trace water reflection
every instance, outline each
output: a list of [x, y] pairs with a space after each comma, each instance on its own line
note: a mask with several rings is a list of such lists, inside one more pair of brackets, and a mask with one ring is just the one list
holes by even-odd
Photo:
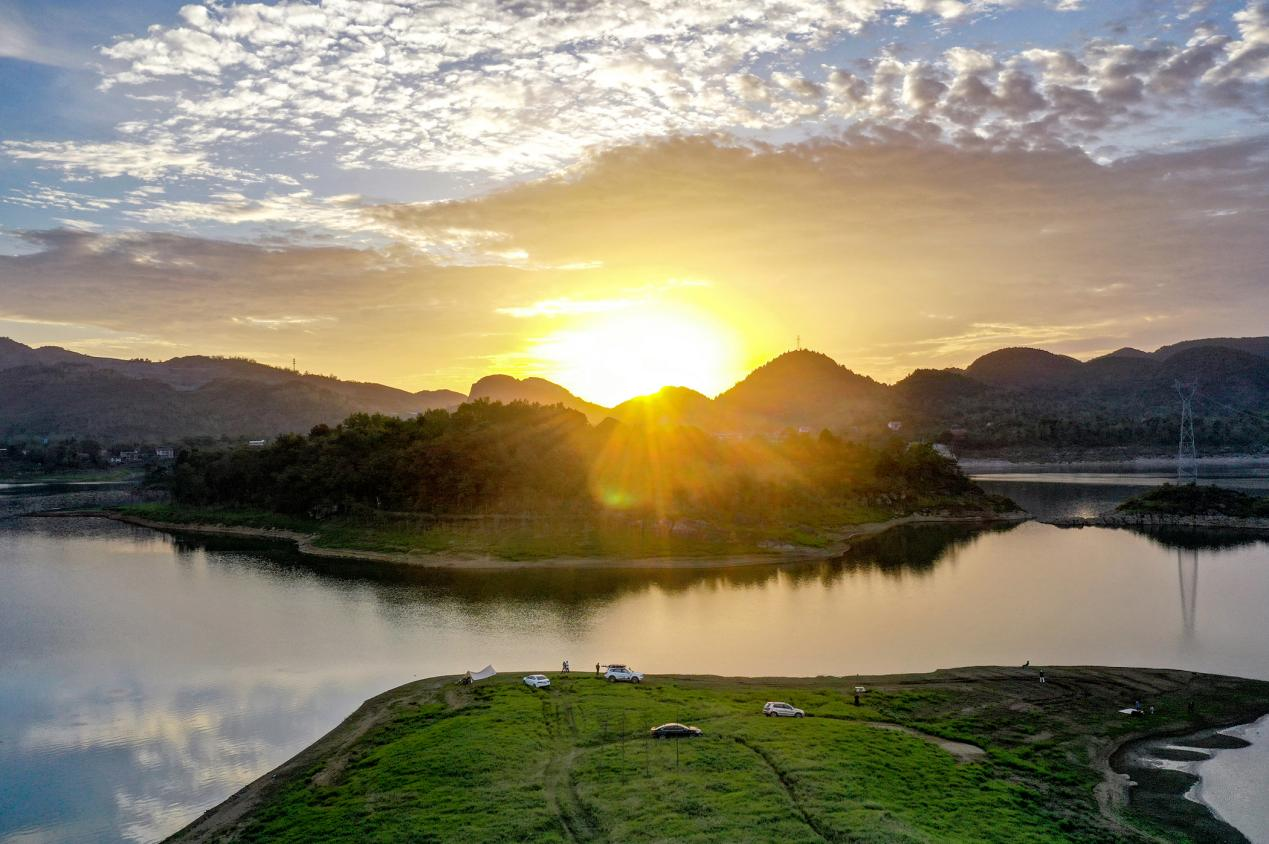
[[1123, 528], [1146, 538], [1162, 548], [1192, 551], [1218, 551], [1252, 547], [1265, 542], [1265, 536], [1258, 532], [1242, 531], [1224, 528], [1196, 528], [1180, 526], [1169, 527], [1139, 527]]
[[984, 528], [965, 525], [937, 525], [905, 526], [858, 541], [849, 548], [840, 564], [840, 570], [846, 572], [874, 570], [895, 578], [901, 578], [907, 575], [926, 576], [932, 574], [937, 564], [954, 564], [960, 551], [971, 546], [983, 536], [992, 533], [1004, 533], [1018, 526], [1010, 522]]
[[916, 671], [962, 664], [1121, 664], [1169, 666], [1268, 678], [1269, 545], [1253, 539], [1022, 524], [978, 533], [966, 527], [913, 527], [871, 538], [840, 560], [784, 566], [639, 571], [558, 569], [475, 572], [380, 566], [305, 557], [276, 544], [229, 538], [175, 537], [104, 520], [16, 520], [0, 526], [0, 840], [147, 841], [169, 832], [314, 740], [371, 695], [415, 677], [457, 672], [491, 662], [502, 671], [628, 660], [646, 671], [802, 675]]
[[[493, 603], [534, 605], [571, 613], [591, 611], [625, 595], [653, 590], [672, 595], [703, 588], [708, 590], [756, 588], [777, 580], [792, 587], [807, 584], [831, 586], [854, 574], [875, 571], [893, 578], [929, 576], [939, 564], [954, 564], [958, 554], [986, 534], [1007, 532], [1018, 525], [1009, 523], [982, 528], [965, 525], [906, 526], [857, 542], [839, 559], [724, 567], [632, 569], [612, 568], [510, 569], [493, 572], [427, 568], [305, 556], [279, 543], [250, 539], [189, 534], [172, 537], [172, 547], [178, 558], [199, 559], [210, 551], [220, 566], [242, 566], [288, 578], [312, 578], [339, 586], [370, 587], [378, 600], [388, 604], [410, 603], [425, 595], [454, 601], [475, 612]], [[144, 530], [144, 538], [151, 539], [157, 534]]]
[[1183, 636], [1191, 639], [1195, 633], [1196, 625], [1198, 590], [1198, 553], [1196, 548], [1188, 550], [1177, 548], [1177, 569], [1180, 598]]
[[[989, 492], [1008, 496], [1028, 512], [1041, 519], [1094, 517], [1110, 510], [1130, 497], [1141, 494], [1145, 488], [1176, 481], [1175, 472], [1157, 471], [1082, 473], [1039, 471], [1027, 473], [976, 474], [973, 479]], [[1200, 484], [1212, 483], [1254, 494], [1269, 494], [1269, 465], [1261, 461], [1213, 467], [1203, 466]]]

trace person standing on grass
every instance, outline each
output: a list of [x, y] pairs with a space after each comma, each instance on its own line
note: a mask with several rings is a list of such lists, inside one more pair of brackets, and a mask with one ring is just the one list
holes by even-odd
[[599, 663], [596, 663], [595, 668], [595, 673], [597, 677], [600, 675], [600, 671], [601, 667]]

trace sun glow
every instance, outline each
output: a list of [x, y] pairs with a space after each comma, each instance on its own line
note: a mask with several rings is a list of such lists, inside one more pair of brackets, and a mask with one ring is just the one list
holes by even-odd
[[588, 400], [611, 406], [636, 396], [652, 393], [666, 386], [684, 386], [712, 395], [732, 385], [743, 368], [736, 335], [708, 315], [691, 310], [653, 307], [624, 311], [546, 336], [535, 346], [533, 354], [542, 361], [548, 377]]

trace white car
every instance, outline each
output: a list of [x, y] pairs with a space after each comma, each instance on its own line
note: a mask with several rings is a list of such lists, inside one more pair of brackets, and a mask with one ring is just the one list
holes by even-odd
[[622, 665], [609, 665], [605, 673], [605, 678], [610, 682], [625, 682], [640, 683], [644, 678], [644, 674], [633, 670], [626, 666]]
[[528, 686], [535, 688], [547, 688], [551, 686], [549, 678], [541, 674], [534, 674], [523, 677], [523, 682]]
[[800, 718], [805, 716], [805, 712], [801, 709], [784, 702], [769, 701], [764, 705], [763, 710], [764, 714], [769, 717], [793, 717]]

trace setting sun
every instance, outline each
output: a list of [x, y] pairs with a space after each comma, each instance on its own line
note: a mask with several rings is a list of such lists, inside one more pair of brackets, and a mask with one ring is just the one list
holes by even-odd
[[689, 310], [649, 309], [612, 314], [544, 337], [532, 351], [542, 360], [548, 378], [564, 384], [585, 399], [611, 406], [635, 396], [651, 393], [665, 386], [684, 386], [712, 395], [731, 385], [741, 373], [740, 347], [733, 331], [704, 314]]

